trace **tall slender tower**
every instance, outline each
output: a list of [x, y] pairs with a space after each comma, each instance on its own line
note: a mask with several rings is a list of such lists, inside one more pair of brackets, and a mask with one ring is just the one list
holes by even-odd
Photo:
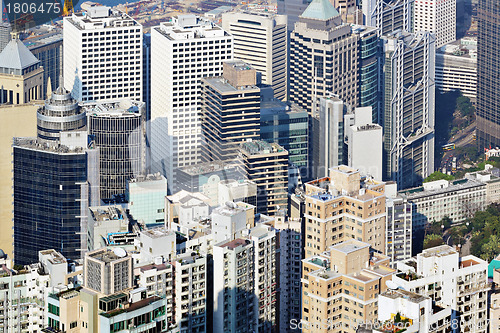
[[500, 48], [499, 44], [500, 28], [500, 6], [497, 0], [480, 0], [478, 11], [479, 23], [478, 40], [477, 101], [477, 133], [479, 148], [482, 149], [491, 146], [500, 146], [500, 83], [499, 79], [500, 73]]

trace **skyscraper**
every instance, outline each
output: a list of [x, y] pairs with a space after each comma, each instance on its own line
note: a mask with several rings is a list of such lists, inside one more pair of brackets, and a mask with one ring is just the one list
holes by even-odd
[[421, 32], [413, 34], [398, 32], [392, 35], [382, 37], [383, 43], [382, 61], [383, 73], [380, 87], [383, 97], [381, 114], [384, 131], [384, 179], [396, 181], [400, 189], [417, 185], [434, 171], [434, 141], [435, 95], [434, 76], [435, 68], [435, 38], [431, 33]]
[[286, 15], [288, 20], [287, 29], [290, 31], [292, 31], [296, 22], [298, 21], [299, 17], [304, 11], [311, 2], [313, 0], [277, 0], [277, 10], [278, 14], [282, 15]]
[[181, 15], [169, 22], [153, 28], [151, 32], [151, 97], [152, 101], [151, 110], [151, 162], [153, 171], [161, 171], [167, 178], [170, 191], [175, 185], [176, 169], [200, 162], [201, 134], [200, 104], [201, 94], [201, 87], [200, 82], [203, 77], [221, 76], [223, 71], [223, 62], [232, 59], [233, 51], [233, 38], [221, 28], [209, 21], [194, 15]]
[[102, 199], [110, 199], [115, 195], [125, 194], [128, 180], [144, 173], [146, 167], [145, 142], [145, 124], [144, 119], [145, 103], [128, 100], [116, 100], [103, 103], [86, 103], [82, 105], [88, 117], [88, 132], [90, 137], [94, 142], [99, 151], [100, 195]]
[[4, 22], [0, 20], [0, 53], [6, 45], [7, 45], [11, 38], [11, 24], [8, 22]]
[[235, 159], [237, 157], [239, 144], [248, 140], [258, 140], [260, 135], [260, 98], [261, 91], [257, 84], [256, 70], [240, 60], [223, 62], [223, 77], [210, 77], [202, 79], [201, 111], [203, 140], [205, 141], [202, 150], [202, 160], [207, 161]]
[[457, 0], [444, 0], [438, 1], [416, 0], [414, 2], [414, 32], [425, 31], [433, 33], [436, 38], [436, 48], [440, 48], [440, 47], [456, 40], [456, 6]]
[[498, 78], [500, 75], [500, 53], [498, 41], [500, 34], [500, 21], [498, 18], [500, 14], [500, 8], [496, 0], [480, 0], [478, 8], [478, 58], [477, 114], [477, 135], [479, 148], [482, 149], [491, 146], [500, 146], [500, 82]]
[[336, 94], [346, 103], [356, 107], [359, 98], [358, 91], [359, 62], [358, 51], [359, 36], [352, 33], [351, 26], [343, 23], [338, 12], [328, 0], [313, 0], [300, 17], [290, 37], [290, 100], [306, 110], [311, 114], [318, 112], [319, 98], [332, 93]]
[[72, 91], [73, 97], [79, 101], [90, 101], [107, 100], [119, 98], [129, 98], [142, 101], [143, 60], [142, 55], [143, 44], [142, 46], [143, 33], [142, 26], [129, 16], [117, 10], [104, 6], [94, 6], [82, 14], [75, 14], [64, 18], [63, 30], [64, 40], [63, 50], [64, 76], [64, 86]]
[[378, 30], [379, 35], [386, 35], [395, 31], [398, 30], [409, 32], [413, 32], [413, 10], [414, 0], [362, 0], [362, 9], [364, 17], [364, 24], [369, 26], [376, 27]]
[[271, 85], [274, 91], [275, 98], [282, 100], [287, 99], [287, 52], [288, 48], [287, 41], [287, 16], [268, 13], [246, 12], [227, 12], [222, 15], [222, 27], [234, 37], [234, 57], [249, 64], [259, 72], [262, 73], [262, 83]]

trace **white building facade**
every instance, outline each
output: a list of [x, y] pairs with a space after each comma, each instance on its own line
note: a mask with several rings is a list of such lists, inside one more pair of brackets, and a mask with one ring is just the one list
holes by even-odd
[[444, 45], [452, 42], [456, 40], [456, 12], [457, 0], [439, 0], [435, 1], [419, 0], [414, 0], [414, 32], [427, 31], [436, 35], [436, 47], [438, 48]]

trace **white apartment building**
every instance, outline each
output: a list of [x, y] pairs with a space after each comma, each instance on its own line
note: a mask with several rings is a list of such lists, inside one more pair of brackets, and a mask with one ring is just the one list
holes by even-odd
[[436, 0], [432, 1], [424, 0], [415, 0], [413, 9], [414, 17], [413, 23], [415, 32], [422, 31], [432, 32], [436, 37], [436, 47], [438, 48], [444, 45], [452, 42], [456, 40], [456, 10], [457, 0]]
[[143, 29], [141, 25], [129, 16], [117, 10], [104, 6], [95, 6], [84, 12], [64, 18], [63, 29], [64, 44], [63, 49], [63, 64], [64, 86], [72, 92], [73, 97], [79, 101], [90, 101], [118, 99], [130, 99], [142, 101], [142, 89], [143, 57], [142, 53]]
[[206, 303], [207, 295], [207, 260], [206, 256], [195, 254], [179, 255], [173, 263], [175, 280], [175, 320], [178, 325], [178, 332], [183, 333], [194, 333], [207, 331], [206, 323], [207, 319]]
[[412, 204], [401, 197], [392, 198], [388, 197], [386, 199], [386, 243], [385, 254], [391, 258], [391, 263], [411, 258], [412, 250]]
[[420, 231], [424, 229], [428, 223], [436, 222], [447, 216], [455, 223], [464, 221], [468, 218], [472, 217], [476, 211], [483, 210], [486, 206], [486, 184], [476, 179], [463, 179], [453, 181], [441, 180], [425, 183], [420, 187], [414, 188], [399, 192], [402, 197], [412, 204], [412, 219], [413, 231]]
[[443, 245], [425, 250], [415, 258], [402, 262], [397, 263], [398, 272], [393, 277], [392, 281], [404, 290], [429, 297], [434, 301], [452, 308], [451, 324], [455, 323], [460, 326], [460, 332], [486, 332], [488, 327], [487, 322], [488, 309], [487, 302], [489, 288], [487, 272], [488, 266], [487, 262], [472, 255], [460, 257], [458, 252], [448, 245]]
[[233, 12], [222, 13], [222, 28], [233, 36], [234, 40], [234, 58], [239, 59], [249, 64], [255, 69], [262, 74], [262, 83], [271, 85], [274, 91], [274, 97], [280, 100], [285, 100], [287, 96], [287, 16], [261, 12]]
[[[432, 300], [430, 297], [421, 295], [401, 289], [390, 289], [378, 295], [378, 318], [379, 322], [384, 323], [390, 322], [394, 324], [396, 328], [405, 329], [405, 332], [412, 333], [420, 332], [421, 333], [443, 333], [448, 332], [451, 327], [451, 315], [452, 311], [451, 307], [441, 306]], [[398, 313], [402, 319], [410, 319], [409, 323], [394, 323], [394, 319]]]
[[167, 177], [169, 190], [173, 193], [177, 187], [175, 183], [176, 169], [182, 167], [201, 162], [200, 156], [201, 144], [201, 125], [199, 105], [201, 96], [201, 89], [200, 82], [202, 77], [223, 76], [223, 62], [233, 58], [233, 37], [222, 29], [206, 19], [190, 14], [172, 18], [171, 22], [162, 23], [151, 31], [151, 131], [150, 135], [151, 149], [151, 167], [154, 172], [159, 171]]

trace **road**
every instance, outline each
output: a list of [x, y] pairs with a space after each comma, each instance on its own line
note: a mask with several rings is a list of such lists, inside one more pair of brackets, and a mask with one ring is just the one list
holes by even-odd
[[[468, 126], [457, 134], [448, 140], [447, 144], [450, 144], [454, 143], [456, 147], [462, 147], [467, 145], [473, 143], [474, 139], [473, 136], [474, 136], [476, 124], [473, 122]], [[447, 171], [452, 169], [452, 160], [455, 155], [454, 151], [446, 151], [443, 155], [440, 166], [439, 171], [441, 171], [444, 167]]]

